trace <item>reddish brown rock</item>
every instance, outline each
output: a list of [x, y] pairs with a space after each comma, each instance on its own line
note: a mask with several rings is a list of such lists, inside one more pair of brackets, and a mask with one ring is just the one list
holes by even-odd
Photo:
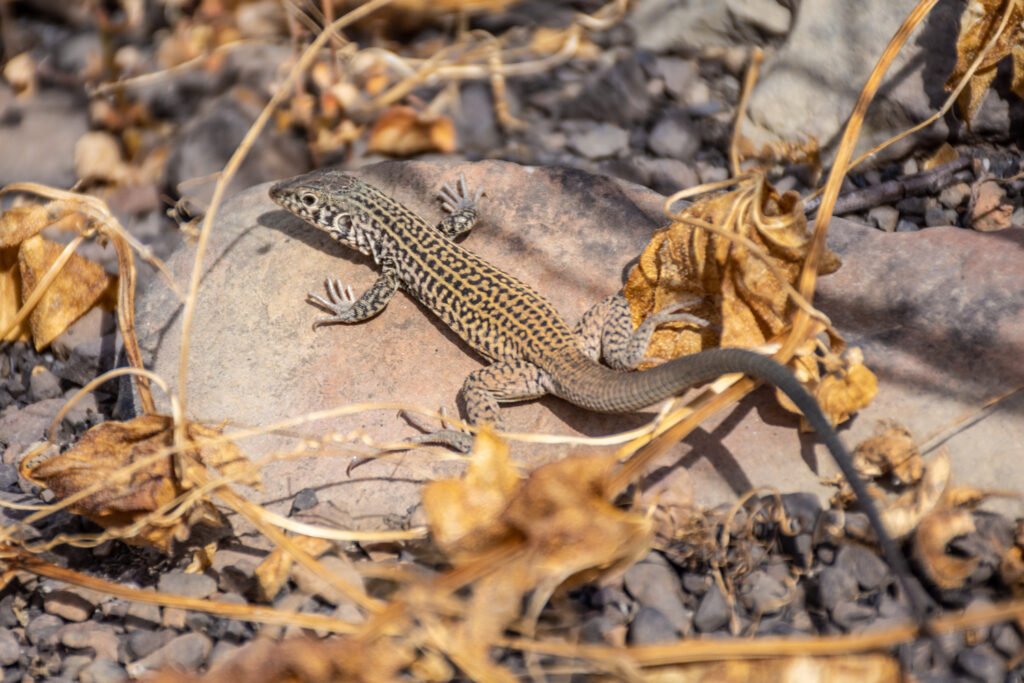
[[[266, 185], [249, 189], [224, 206], [213, 233], [191, 341], [188, 413], [199, 420], [254, 427], [361, 401], [404, 401], [452, 410], [464, 376], [482, 364], [478, 357], [424, 309], [401, 292], [376, 319], [354, 326], [310, 327], [320, 312], [305, 302], [306, 292], [320, 292], [325, 276], [338, 276], [360, 293], [376, 278], [368, 262], [278, 209], [266, 195]], [[819, 302], [851, 342], [865, 345], [868, 363], [880, 373], [881, 394], [843, 439], [870, 434], [876, 417], [900, 418], [919, 438], [941, 430], [988, 398], [1024, 380], [1014, 363], [1024, 345], [1024, 331], [1017, 280], [1024, 269], [1023, 231], [1011, 229], [992, 236], [948, 227], [892, 235], [836, 219], [831, 240], [846, 262], [839, 274], [821, 280]], [[471, 187], [486, 187], [481, 223], [463, 242], [471, 250], [543, 291], [572, 322], [594, 302], [618, 289], [630, 262], [661, 223], [659, 194], [575, 171], [529, 168], [502, 162], [467, 164], [383, 163], [359, 174], [433, 222], [442, 215], [433, 195], [441, 185], [464, 172]], [[812, 435], [798, 435], [794, 418], [775, 404], [770, 392], [762, 390], [692, 434], [665, 462], [689, 468], [700, 503], [720, 503], [753, 486], [775, 486], [785, 491], [818, 489], [818, 475], [835, 471]], [[307, 486], [362, 527], [381, 527], [385, 515], [405, 515], [416, 507], [421, 483], [457, 472], [460, 466], [421, 449], [345, 473], [352, 452], [328, 445], [313, 456], [268, 464], [263, 499], [287, 510], [287, 498]], [[1020, 420], [1007, 420], [1022, 408], [1008, 405], [949, 443], [959, 480], [980, 485], [1024, 489], [1014, 453], [1024, 438]], [[588, 413], [552, 397], [505, 409], [509, 430], [598, 436], [637, 426], [654, 414], [611, 416]], [[138, 319], [144, 347], [155, 353], [154, 369], [169, 379], [176, 377], [180, 331], [179, 305], [158, 282], [141, 300]], [[288, 433], [318, 436], [362, 430], [380, 441], [400, 439], [417, 433], [389, 409], [289, 427]], [[249, 438], [239, 443], [252, 458], [295, 447], [293, 436]], [[566, 454], [570, 446], [517, 445], [512, 454], [531, 464]], [[186, 283], [194, 252], [189, 246], [170, 261], [180, 282]], [[986, 439], [995, 429], [1000, 436], [991, 446]]]

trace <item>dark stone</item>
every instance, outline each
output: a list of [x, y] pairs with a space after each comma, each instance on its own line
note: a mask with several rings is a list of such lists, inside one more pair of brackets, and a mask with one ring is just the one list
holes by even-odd
[[743, 579], [739, 593], [739, 600], [742, 605], [755, 616], [773, 614], [784, 608], [788, 603], [789, 592], [786, 586], [780, 581], [764, 571], [759, 570], [753, 572]]
[[146, 630], [140, 630], [129, 633], [125, 640], [126, 647], [133, 659], [141, 659], [158, 650], [174, 638], [176, 634], [171, 629], [154, 631]]
[[317, 505], [318, 501], [315, 489], [309, 488], [305, 488], [297, 492], [293, 500], [290, 511], [290, 515], [305, 511]]
[[684, 161], [692, 159], [700, 147], [701, 142], [699, 130], [692, 120], [684, 111], [670, 111], [660, 119], [653, 128], [648, 139], [648, 145], [652, 152], [659, 156]]
[[700, 602], [696, 611], [693, 622], [696, 630], [701, 633], [710, 633], [718, 630], [728, 624], [730, 617], [730, 610], [721, 591], [716, 583], [713, 583]]
[[627, 642], [634, 646], [671, 642], [678, 640], [680, 634], [665, 615], [659, 610], [653, 607], [644, 606], [639, 609], [630, 626], [627, 637]]
[[867, 625], [876, 618], [877, 610], [867, 605], [854, 601], [844, 601], [835, 606], [831, 612], [834, 623], [847, 631], [853, 630], [859, 626]]
[[985, 644], [963, 650], [956, 658], [957, 665], [970, 675], [986, 683], [999, 683], [1003, 681], [1006, 674], [1006, 665], [1003, 659], [987, 645]]
[[844, 569], [833, 566], [824, 568], [818, 578], [818, 591], [819, 605], [831, 611], [841, 603], [855, 600], [859, 594], [859, 589], [857, 579]]
[[844, 571], [854, 577], [861, 588], [867, 591], [872, 591], [882, 587], [891, 576], [888, 567], [883, 560], [866, 548], [860, 545], [849, 543], [840, 548], [835, 561], [835, 567]]
[[647, 79], [641, 64], [634, 54], [627, 54], [609, 67], [584, 79], [582, 90], [579, 95], [564, 105], [562, 113], [565, 118], [585, 118], [624, 125], [629, 125], [644, 121], [648, 118], [651, 106], [651, 97], [646, 88]]

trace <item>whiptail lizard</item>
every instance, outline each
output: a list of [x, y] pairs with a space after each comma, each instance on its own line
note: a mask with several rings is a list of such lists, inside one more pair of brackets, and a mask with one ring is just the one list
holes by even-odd
[[[877, 509], [840, 438], [816, 402], [787, 368], [764, 355], [738, 348], [714, 349], [672, 360], [643, 372], [626, 373], [642, 360], [651, 335], [658, 325], [687, 317], [672, 310], [654, 314], [634, 331], [626, 299], [619, 294], [608, 297], [587, 312], [573, 331], [546, 298], [523, 283], [452, 241], [472, 228], [478, 219], [477, 203], [482, 193], [470, 194], [462, 177], [457, 187], [446, 184], [439, 195], [447, 215], [435, 228], [397, 201], [349, 174], [327, 168], [275, 184], [269, 195], [279, 205], [349, 247], [372, 257], [382, 271], [376, 282], [358, 298], [336, 278], [326, 280], [327, 299], [310, 293], [311, 302], [331, 313], [313, 324], [358, 323], [381, 313], [399, 287], [421, 302], [492, 364], [469, 374], [461, 390], [470, 422], [499, 424], [499, 403], [519, 401], [552, 394], [584, 408], [604, 412], [627, 412], [642, 409], [725, 374], [741, 373], [776, 386], [793, 401], [826, 444], [869, 518], [887, 561], [903, 583], [919, 619], [925, 615], [924, 599], [910, 580], [907, 562], [885, 529]], [[446, 430], [422, 440], [445, 442], [464, 451], [470, 446], [469, 434]]]

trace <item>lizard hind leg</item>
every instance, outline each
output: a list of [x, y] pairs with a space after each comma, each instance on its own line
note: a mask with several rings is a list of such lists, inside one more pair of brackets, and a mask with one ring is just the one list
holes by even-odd
[[676, 303], [649, 316], [634, 330], [628, 302], [622, 294], [608, 296], [593, 307], [585, 314], [576, 328], [584, 352], [594, 361], [602, 360], [610, 367], [622, 370], [633, 370], [645, 359], [645, 354], [652, 335], [659, 325], [675, 322], [685, 322], [701, 327], [709, 325], [707, 321], [682, 310], [697, 301]]
[[[470, 373], [464, 382], [461, 393], [466, 409], [467, 421], [472, 424], [489, 424], [497, 429], [501, 429], [500, 403], [515, 402], [537, 398], [549, 393], [546, 373], [535, 365], [523, 360], [499, 361]], [[429, 443], [445, 445], [464, 453], [469, 451], [472, 445], [472, 434], [452, 429], [443, 429], [432, 433], [421, 435], [408, 440], [413, 443]]]

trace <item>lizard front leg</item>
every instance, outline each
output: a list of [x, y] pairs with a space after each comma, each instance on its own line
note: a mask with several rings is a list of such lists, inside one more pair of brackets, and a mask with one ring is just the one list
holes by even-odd
[[707, 326], [707, 322], [699, 317], [681, 311], [679, 306], [671, 306], [648, 317], [634, 330], [628, 302], [622, 294], [616, 294], [605, 298], [585, 313], [575, 330], [582, 344], [582, 350], [594, 361], [603, 361], [612, 368], [624, 370], [634, 370], [643, 360], [652, 335], [659, 325], [674, 322], [686, 322], [699, 326]]
[[449, 214], [435, 228], [449, 239], [454, 239], [472, 229], [478, 220], [478, 210], [477, 206], [483, 193], [483, 189], [477, 190], [476, 194], [471, 193], [467, 185], [464, 175], [460, 174], [456, 187], [447, 182], [437, 196], [442, 201], [442, 208]]
[[399, 280], [396, 269], [389, 262], [383, 262], [381, 275], [358, 299], [354, 297], [350, 286], [346, 286], [337, 278], [328, 278], [325, 282], [326, 298], [312, 293], [308, 293], [308, 301], [333, 315], [319, 318], [313, 324], [314, 330], [319, 326], [338, 323], [349, 324], [361, 322], [378, 314], [386, 307], [398, 288]]
[[[465, 403], [467, 421], [473, 425], [488, 424], [500, 430], [501, 424], [499, 404], [522, 401], [537, 398], [549, 393], [546, 373], [535, 365], [523, 360], [496, 361], [489, 366], [477, 370], [468, 375], [461, 390], [461, 395]], [[434, 443], [446, 445], [462, 452], [468, 452], [472, 444], [472, 434], [452, 429], [444, 429], [410, 439], [416, 443]]]

